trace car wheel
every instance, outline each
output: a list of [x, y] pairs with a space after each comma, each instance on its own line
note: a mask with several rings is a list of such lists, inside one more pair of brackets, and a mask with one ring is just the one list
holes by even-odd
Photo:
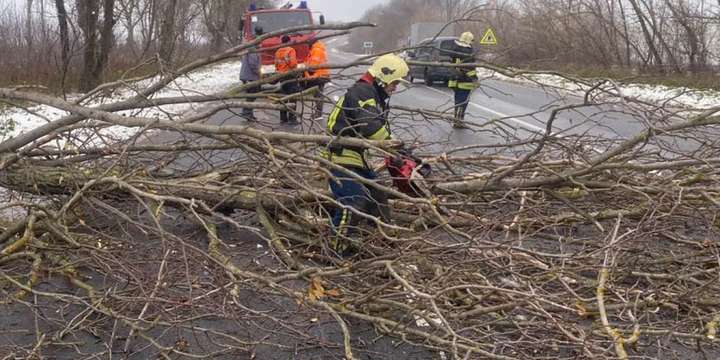
[[429, 75], [427, 68], [424, 73], [424, 81], [427, 86], [431, 86], [433, 85], [433, 81]]

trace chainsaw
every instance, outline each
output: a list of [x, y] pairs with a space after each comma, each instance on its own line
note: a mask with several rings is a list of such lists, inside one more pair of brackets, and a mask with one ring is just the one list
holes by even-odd
[[[407, 150], [399, 151], [400, 156], [393, 157], [389, 156], [385, 158], [385, 164], [393, 181], [393, 185], [401, 192], [413, 197], [423, 197], [423, 192], [414, 181], [428, 177], [431, 173], [431, 168], [429, 164], [425, 163], [419, 158], [413, 155], [411, 151]], [[412, 173], [415, 173], [414, 178]]]

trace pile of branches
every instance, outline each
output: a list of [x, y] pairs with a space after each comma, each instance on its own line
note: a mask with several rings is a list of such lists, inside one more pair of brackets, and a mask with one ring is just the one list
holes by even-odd
[[[0, 99], [53, 106], [70, 114], [1, 143], [0, 183], [9, 193], [4, 209], [21, 210], [23, 216], [4, 219], [0, 236], [0, 294], [6, 316], [0, 349], [10, 357], [39, 357], [57, 354], [178, 358], [272, 358], [273, 350], [303, 358], [401, 358], [373, 345], [389, 339], [417, 353], [417, 358], [492, 359], [589, 358], [715, 358], [720, 350], [716, 338], [720, 302], [718, 236], [720, 199], [717, 133], [720, 108], [701, 111], [678, 111], [621, 97], [610, 82], [597, 84], [583, 97], [535, 114], [547, 127], [526, 137], [509, 130], [509, 119], [490, 119], [467, 130], [491, 141], [457, 148], [446, 142], [441, 152], [420, 137], [414, 140], [415, 152], [434, 167], [433, 176], [420, 180], [423, 196], [411, 197], [395, 190], [385, 172], [377, 183], [367, 183], [390, 194], [393, 220], [389, 223], [365, 214], [358, 257], [340, 258], [329, 249], [329, 212], [338, 205], [326, 190], [331, 169], [340, 169], [317, 155], [329, 141], [370, 147], [377, 163], [393, 152], [396, 142], [333, 138], [323, 133], [324, 120], [305, 119], [301, 131], [281, 131], [258, 126], [216, 124], [206, 121], [218, 113], [243, 107], [270, 110], [269, 123], [287, 99], [264, 93], [253, 103], [242, 86], [229, 92], [177, 99], [147, 98], [181, 74], [243, 53], [245, 45], [168, 74], [130, 100], [93, 107], [27, 91], [0, 88]], [[556, 118], [606, 109], [611, 105], [644, 122], [634, 135], [610, 138], [587, 132], [555, 132]], [[394, 127], [449, 126], [448, 115], [421, 108], [399, 108], [390, 115]], [[206, 108], [171, 119], [122, 116], [116, 112], [180, 102], [207, 102]], [[137, 130], [130, 139], [113, 138], [102, 131], [114, 125]], [[312, 90], [295, 96], [305, 101], [332, 100]], [[586, 116], [577, 127], [610, 127]], [[307, 330], [331, 325], [336, 337]], [[366, 59], [330, 66], [350, 69]], [[60, 148], [47, 146], [58, 139], [69, 145]], [[476, 64], [516, 75], [488, 64]]]

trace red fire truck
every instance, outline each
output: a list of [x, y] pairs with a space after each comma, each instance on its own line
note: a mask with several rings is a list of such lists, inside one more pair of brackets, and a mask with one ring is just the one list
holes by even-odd
[[[289, 3], [280, 8], [268, 9], [260, 9], [256, 8], [254, 3], [250, 5], [241, 22], [240, 26], [244, 39], [249, 41], [255, 38], [255, 27], [259, 26], [263, 29], [264, 33], [268, 33], [280, 30], [286, 28], [313, 24], [313, 18], [311, 10], [307, 7], [307, 1], [300, 1], [299, 5], [294, 7]], [[306, 59], [309, 52], [309, 47], [312, 42], [317, 36], [318, 32], [306, 30], [306, 31], [290, 33], [291, 40], [296, 51], [298, 63], [302, 63]], [[274, 62], [274, 57], [275, 49], [269, 50], [261, 50], [261, 63], [262, 61], [261, 74], [264, 76], [270, 75], [276, 72]], [[276, 36], [264, 40], [260, 45], [260, 49], [272, 48], [277, 47], [281, 42], [281, 36]], [[319, 15], [319, 22], [321, 25], [325, 23], [324, 15]]]

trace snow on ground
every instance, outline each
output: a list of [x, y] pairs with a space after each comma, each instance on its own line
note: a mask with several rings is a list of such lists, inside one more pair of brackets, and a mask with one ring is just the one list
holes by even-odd
[[[193, 72], [177, 79], [151, 98], [158, 98], [210, 94], [226, 90], [239, 83], [238, 77], [241, 65], [240, 60], [213, 65]], [[67, 115], [67, 112], [45, 105], [31, 106], [26, 110], [17, 109], [5, 110], [0, 109], [0, 142], [20, 134], [26, 132]], [[30, 196], [13, 192], [0, 187], [0, 216], [7, 219], [20, 219], [27, 214], [24, 206], [10, 206], [15, 202], [33, 203], [39, 201]], [[188, 110], [195, 108], [196, 104], [174, 104], [155, 108], [145, 109], [141, 111], [133, 111], [119, 112], [120, 114], [149, 117], [162, 117], [166, 118], [178, 115]], [[98, 100], [82, 104], [88, 106], [95, 106], [105, 103], [114, 103], [131, 97], [137, 92], [129, 87], [117, 89], [111, 96]], [[112, 126], [102, 131], [106, 135], [119, 139], [131, 137], [137, 129], [118, 126]], [[157, 80], [157, 78], [140, 81], [134, 84], [128, 84], [137, 90], [146, 88]], [[61, 139], [50, 143], [59, 148], [66, 145]], [[78, 100], [81, 96], [76, 94], [68, 97], [69, 102]], [[76, 131], [73, 136], [83, 139], [82, 134]], [[93, 134], [88, 134], [87, 138], [91, 138]]]
[[[239, 83], [238, 77], [241, 66], [241, 61], [233, 61], [214, 65], [197, 70], [185, 76], [179, 77], [164, 89], [155, 94], [150, 98], [160, 98], [212, 94], [226, 90]], [[67, 112], [45, 105], [31, 106], [28, 111], [19, 109], [0, 110], [0, 142], [67, 115]], [[123, 115], [166, 118], [179, 115], [188, 110], [194, 109], [199, 105], [191, 104], [174, 104], [137, 111], [126, 111], [118, 113]], [[135, 95], [137, 90], [141, 90], [155, 82], [158, 78], [153, 78], [137, 82], [116, 90], [108, 97], [83, 103], [86, 106], [95, 106], [125, 100]], [[118, 126], [114, 126], [103, 131], [106, 134], [125, 139], [135, 133], [135, 129]], [[79, 99], [81, 95], [72, 95], [67, 100], [71, 102]], [[56, 144], [57, 147], [64, 144]]]
[[[238, 84], [238, 76], [241, 65], [240, 61], [231, 61], [203, 68], [177, 79], [165, 89], [155, 94], [153, 98], [208, 94], [220, 92]], [[720, 106], [720, 91], [706, 91], [639, 84], [619, 84], [619, 89], [624, 96], [633, 97], [643, 101], [658, 103], [668, 101], [671, 106], [700, 109]], [[47, 106], [41, 105], [31, 107], [27, 111], [18, 109], [0, 110], [0, 141], [10, 138], [67, 115], [66, 112]], [[477, 68], [481, 79], [493, 78], [499, 80], [546, 86], [573, 93], [581, 94], [587, 88], [559, 76], [548, 74], [528, 74], [512, 78], [484, 68]], [[204, 104], [177, 104], [136, 111], [128, 111], [120, 113], [128, 116], [161, 117], [165, 118], [174, 117]], [[156, 79], [147, 79], [117, 90], [110, 97], [106, 97], [99, 101], [92, 101], [84, 105], [94, 106], [104, 103], [109, 103], [130, 98], [135, 92], [130, 86], [136, 89], [142, 89], [156, 81]], [[135, 129], [114, 126], [104, 130], [104, 134], [112, 135], [119, 138], [126, 138], [135, 133]], [[80, 95], [75, 95], [68, 100], [77, 100]], [[61, 142], [55, 146], [64, 146]]]
[[[637, 99], [646, 102], [659, 104], [667, 102], [668, 106], [690, 109], [704, 109], [720, 107], [720, 91], [690, 89], [683, 87], [670, 87], [661, 85], [631, 84], [618, 84], [617, 89], [623, 96]], [[512, 78], [485, 68], [477, 68], [479, 79], [494, 79], [513, 82], [540, 85], [555, 88], [582, 96], [588, 87], [554, 74], [526, 74]]]

